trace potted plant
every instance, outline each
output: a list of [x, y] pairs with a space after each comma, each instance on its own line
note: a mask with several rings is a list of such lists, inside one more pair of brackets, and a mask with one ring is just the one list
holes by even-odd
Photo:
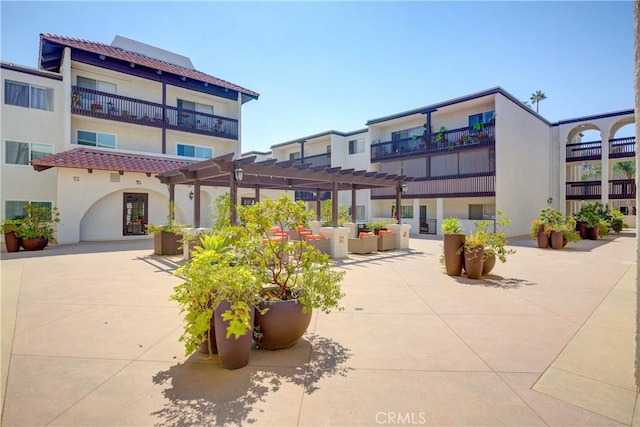
[[234, 235], [230, 242], [241, 255], [242, 262], [251, 266], [253, 273], [262, 287], [255, 321], [256, 325], [254, 338], [258, 346], [265, 349], [287, 348], [295, 344], [304, 333], [310, 321], [313, 308], [327, 313], [334, 309], [342, 310], [338, 302], [343, 295], [340, 286], [344, 273], [333, 270], [328, 255], [321, 252], [303, 240], [295, 241], [274, 238], [268, 232], [274, 225], [283, 230], [291, 229], [310, 220], [310, 212], [305, 211], [303, 202], [295, 202], [286, 194], [276, 200], [266, 200], [239, 209], [238, 216], [241, 226], [232, 227]]
[[17, 232], [19, 228], [21, 223], [21, 219], [7, 219], [3, 220], [1, 225], [5, 240], [5, 245], [8, 252], [18, 252], [20, 248], [22, 239], [18, 237]]
[[250, 267], [241, 260], [228, 244], [228, 230], [222, 230], [214, 234], [206, 235], [201, 238], [201, 245], [195, 248], [192, 259], [174, 273], [185, 278], [185, 282], [175, 287], [171, 299], [178, 302], [185, 317], [184, 332], [180, 339], [185, 343], [185, 354], [189, 355], [205, 343], [209, 354], [217, 353], [221, 367], [228, 369], [236, 369], [247, 365], [252, 343], [254, 311], [260, 288], [257, 278]]
[[51, 242], [55, 241], [55, 226], [60, 220], [60, 216], [57, 208], [49, 209], [36, 204], [29, 203], [24, 206], [27, 215], [21, 220], [19, 225], [15, 231], [17, 236], [22, 239], [22, 247], [26, 250], [42, 250]]
[[585, 233], [588, 239], [595, 240], [607, 234], [605, 233], [601, 233], [600, 228], [601, 224], [605, 228], [607, 233], [608, 233], [612, 218], [611, 212], [608, 207], [598, 202], [588, 203], [582, 205], [580, 210], [576, 215], [576, 219], [583, 222], [586, 228]]
[[475, 229], [475, 233], [470, 236], [466, 236], [464, 245], [462, 251], [464, 254], [464, 267], [468, 278], [479, 278], [489, 273], [493, 268], [497, 260], [505, 263], [507, 255], [515, 253], [515, 250], [506, 248], [508, 241], [503, 231], [503, 229], [512, 221], [505, 217], [503, 211], [496, 211], [497, 217], [495, 222], [487, 220], [478, 221], [474, 221]]
[[465, 242], [465, 236], [460, 219], [453, 217], [442, 220], [441, 231], [443, 235], [444, 254], [444, 258], [446, 273], [451, 276], [459, 276], [461, 275], [464, 262], [464, 257], [460, 250], [463, 246]]
[[477, 232], [470, 236], [466, 236], [463, 251], [466, 275], [471, 279], [480, 279], [483, 274], [484, 262], [486, 261], [485, 246], [486, 242], [485, 235], [477, 231]]
[[374, 221], [367, 223], [366, 227], [369, 231], [373, 231], [375, 235], [379, 235], [379, 231], [382, 230], [387, 230], [387, 225], [391, 223], [395, 223], [395, 221]]
[[182, 244], [183, 234], [182, 229], [188, 227], [175, 221], [175, 202], [170, 202], [168, 208], [169, 212], [167, 218], [167, 223], [164, 225], [156, 225], [148, 224], [145, 228], [146, 232], [154, 235], [154, 253], [157, 255], [177, 255], [182, 253]]

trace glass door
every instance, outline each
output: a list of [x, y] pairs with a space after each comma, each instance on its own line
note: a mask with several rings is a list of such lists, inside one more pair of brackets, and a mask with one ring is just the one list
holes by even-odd
[[145, 235], [145, 224], [147, 224], [148, 218], [148, 193], [124, 193], [123, 208], [123, 235]]

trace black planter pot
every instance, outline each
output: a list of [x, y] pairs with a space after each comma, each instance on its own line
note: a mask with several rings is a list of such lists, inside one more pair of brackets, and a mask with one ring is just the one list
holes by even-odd
[[303, 305], [297, 300], [287, 300], [285, 301], [263, 301], [259, 303], [258, 308], [261, 311], [268, 309], [264, 314], [256, 313], [255, 323], [257, 332], [262, 335], [256, 340], [256, 344], [261, 348], [271, 350], [281, 349], [291, 347], [300, 339], [307, 329], [311, 319], [312, 311], [305, 313], [302, 312]]
[[47, 246], [48, 242], [48, 238], [44, 237], [40, 237], [38, 238], [23, 238], [21, 243], [23, 248], [27, 251], [31, 251], [42, 250]]
[[597, 240], [599, 237], [599, 226], [594, 226], [596, 227], [587, 227], [587, 235], [590, 240]]
[[[229, 322], [222, 319], [222, 315], [225, 311], [229, 310], [231, 306], [229, 302], [224, 301], [218, 305], [214, 311], [215, 327], [215, 338], [220, 364], [222, 368], [229, 369], [237, 369], [246, 366], [248, 363], [252, 345], [253, 326], [249, 328], [244, 335], [237, 339], [232, 335], [227, 339], [226, 332]], [[254, 309], [251, 310], [251, 319], [250, 324], [253, 325], [254, 315]]]
[[204, 354], [216, 354], [218, 353], [215, 335], [215, 316], [212, 316], [210, 323], [210, 327], [207, 333], [208, 338], [203, 341], [198, 348], [198, 352]]

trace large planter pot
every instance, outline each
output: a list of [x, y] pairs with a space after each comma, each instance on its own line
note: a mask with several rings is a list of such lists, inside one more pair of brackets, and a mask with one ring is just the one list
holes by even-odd
[[541, 226], [538, 231], [537, 238], [537, 243], [539, 248], [548, 248], [550, 244], [550, 237], [544, 233], [544, 228], [545, 227]]
[[484, 261], [483, 265], [482, 276], [488, 275], [491, 272], [494, 267], [496, 263], [496, 257], [495, 255], [491, 255]]
[[15, 232], [12, 231], [4, 234], [5, 240], [5, 247], [6, 245], [7, 252], [17, 252], [20, 250], [21, 242], [22, 239], [18, 237], [17, 236]]
[[465, 235], [459, 234], [444, 234], [444, 250], [445, 266], [447, 274], [451, 276], [460, 276], [461, 274], [464, 262], [464, 257], [460, 250], [464, 244], [465, 240]]
[[22, 238], [22, 247], [27, 251], [43, 250], [47, 246], [48, 242], [48, 238], [44, 237], [38, 238]]
[[[248, 363], [252, 345], [253, 326], [249, 328], [244, 335], [237, 339], [232, 335], [227, 339], [226, 332], [229, 321], [223, 320], [222, 315], [225, 311], [229, 310], [231, 306], [226, 300], [218, 305], [214, 311], [215, 334], [215, 338], [219, 360], [221, 367], [227, 369], [237, 369], [246, 366]], [[250, 324], [253, 325], [254, 315], [254, 311], [252, 308], [251, 313], [251, 319]]]
[[465, 267], [466, 273], [468, 278], [475, 279], [479, 279], [482, 277], [484, 265], [484, 249], [481, 247], [475, 247], [469, 248], [465, 247], [464, 251], [465, 263]]
[[552, 231], [551, 234], [551, 247], [554, 249], [562, 249], [564, 246], [564, 233], [561, 231]]
[[596, 227], [588, 227], [587, 230], [587, 234], [589, 239], [592, 240], [597, 240], [599, 237], [599, 226], [594, 226]]
[[[198, 352], [202, 354], [216, 354], [218, 353], [216, 341], [215, 328], [215, 316], [212, 316], [210, 323], [210, 327], [207, 333], [207, 338], [200, 344], [198, 348]], [[208, 347], [211, 346], [211, 349]]]
[[577, 221], [576, 226], [577, 231], [579, 231], [581, 239], [587, 239], [588, 237], [587, 228], [584, 222], [585, 221]]
[[162, 231], [154, 235], [154, 253], [157, 255], [178, 255], [182, 254], [181, 243], [180, 245], [181, 236], [170, 232]]
[[264, 314], [256, 313], [255, 323], [259, 338], [256, 339], [256, 344], [263, 349], [273, 350], [287, 348], [293, 346], [300, 339], [307, 329], [311, 319], [312, 311], [305, 313], [302, 312], [303, 305], [297, 300], [288, 300], [284, 301], [263, 301], [258, 304], [259, 311], [263, 312], [268, 309]]

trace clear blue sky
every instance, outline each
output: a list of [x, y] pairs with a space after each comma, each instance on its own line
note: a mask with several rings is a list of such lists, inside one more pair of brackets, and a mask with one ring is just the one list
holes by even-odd
[[540, 114], [550, 121], [633, 108], [633, 4], [630, 0], [618, 2], [181, 2], [1, 2], [1, 60], [36, 67], [40, 32], [110, 43], [117, 34], [190, 57], [197, 69], [260, 93], [260, 98], [243, 106], [243, 151], [268, 150], [271, 145], [329, 130], [349, 131], [363, 128], [368, 120], [500, 86], [521, 100], [528, 99], [535, 90], [542, 90], [549, 98], [540, 104]]

